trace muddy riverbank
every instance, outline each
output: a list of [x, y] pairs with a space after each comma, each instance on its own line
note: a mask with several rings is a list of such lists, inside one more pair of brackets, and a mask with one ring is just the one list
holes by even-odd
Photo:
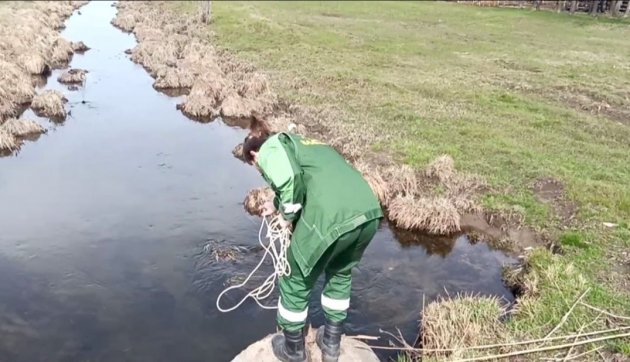
[[[83, 41], [92, 49], [73, 56], [70, 67], [88, 71], [81, 87], [73, 92], [57, 81], [62, 71], [56, 69], [36, 91], [57, 90], [67, 99], [68, 116], [64, 122], [52, 122], [29, 111], [22, 114], [50, 130], [35, 141], [26, 143], [19, 153], [0, 159], [0, 199], [11, 208], [0, 209], [0, 299], [1, 321], [0, 360], [21, 361], [109, 360], [144, 361], [185, 361], [229, 360], [251, 343], [274, 331], [275, 314], [248, 302], [235, 312], [222, 314], [214, 308], [218, 293], [256, 265], [261, 254], [256, 250], [259, 219], [245, 214], [242, 202], [247, 191], [264, 183], [255, 170], [234, 158], [231, 152], [247, 131], [218, 119], [204, 124], [187, 118], [175, 108], [185, 98], [168, 96], [151, 88], [155, 80], [140, 66], [132, 62], [124, 51], [136, 47], [136, 39], [109, 24], [117, 12], [109, 3], [89, 2], [67, 21], [62, 36], [70, 41]], [[405, 241], [404, 236], [383, 223], [356, 274], [347, 333], [379, 335], [379, 329], [392, 330], [399, 327], [410, 341], [415, 338], [423, 299], [428, 303], [441, 295], [468, 292], [497, 296], [509, 303], [514, 297], [501, 281], [502, 266], [515, 261], [482, 243], [473, 244], [461, 234], [436, 243], [434, 239]], [[212, 244], [244, 251], [234, 260], [212, 260]], [[322, 323], [320, 306], [314, 300], [312, 324]], [[240, 295], [231, 295], [225, 302], [235, 302]], [[392, 354], [380, 353], [382, 359]]]

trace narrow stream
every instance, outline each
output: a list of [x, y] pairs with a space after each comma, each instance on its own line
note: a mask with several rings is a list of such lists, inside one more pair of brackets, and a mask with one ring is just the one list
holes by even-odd
[[[91, 2], [68, 20], [63, 35], [67, 40], [83, 41], [93, 49], [74, 56], [71, 66], [89, 70], [85, 87], [71, 92], [56, 81], [59, 70], [53, 73], [44, 88], [61, 90], [67, 96], [71, 113], [63, 124], [54, 124], [27, 111], [25, 117], [39, 121], [50, 130], [36, 141], [26, 143], [18, 155], [0, 159], [0, 361], [228, 361], [251, 343], [275, 331], [275, 312], [262, 310], [253, 301], [226, 315], [215, 310], [216, 295], [234, 278], [248, 273], [261, 255], [254, 249], [233, 262], [213, 262], [205, 245], [256, 246], [260, 220], [245, 214], [241, 203], [247, 191], [265, 183], [255, 170], [232, 157], [231, 149], [244, 138], [245, 130], [225, 125], [220, 119], [204, 125], [185, 118], [175, 107], [179, 100], [154, 91], [151, 77], [123, 53], [135, 45], [135, 38], [109, 25], [117, 10], [105, 2]], [[377, 335], [379, 328], [392, 331], [399, 327], [410, 341], [415, 340], [423, 296], [427, 303], [440, 295], [468, 292], [514, 298], [501, 282], [501, 265], [514, 261], [482, 244], [471, 245], [465, 237], [409, 243], [399, 241], [385, 223], [370, 246], [355, 276], [347, 333]], [[312, 322], [318, 326], [323, 320], [318, 304], [320, 285], [313, 295]], [[235, 302], [238, 295], [225, 300]]]

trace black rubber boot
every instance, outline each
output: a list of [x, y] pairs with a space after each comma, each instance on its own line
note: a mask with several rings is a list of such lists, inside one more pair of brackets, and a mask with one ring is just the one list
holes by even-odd
[[326, 320], [325, 325], [319, 328], [316, 335], [316, 342], [322, 353], [322, 358], [323, 362], [337, 362], [340, 355], [340, 343], [343, 332], [343, 323], [339, 322], [333, 322]]
[[299, 330], [293, 332], [285, 331], [281, 334], [275, 335], [272, 339], [272, 347], [274, 355], [282, 362], [306, 362], [309, 360], [305, 349], [305, 342], [303, 330]]

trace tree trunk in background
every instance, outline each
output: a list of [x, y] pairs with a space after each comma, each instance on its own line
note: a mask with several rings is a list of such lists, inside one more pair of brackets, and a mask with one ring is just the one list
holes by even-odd
[[211, 1], [209, 0], [203, 0], [205, 1], [201, 1], [201, 19], [203, 23], [208, 24], [211, 20]]
[[624, 17], [628, 17], [630, 13], [630, 1], [628, 1], [626, 5], [626, 8], [624, 12]]
[[593, 0], [590, 5], [590, 9], [589, 11], [590, 15], [595, 16], [597, 13], [598, 6], [599, 4], [599, 0]]
[[577, 8], [577, 0], [571, 0], [570, 13], [573, 14], [574, 14]]
[[537, 11], [540, 10], [541, 0], [534, 0], [535, 8]]

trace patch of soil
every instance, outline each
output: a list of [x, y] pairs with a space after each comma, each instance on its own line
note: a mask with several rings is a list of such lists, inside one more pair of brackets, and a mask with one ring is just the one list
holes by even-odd
[[575, 218], [578, 208], [577, 204], [567, 199], [565, 192], [565, 186], [558, 180], [551, 178], [544, 178], [536, 181], [532, 188], [534, 194], [539, 201], [548, 204], [552, 206], [556, 214], [560, 219], [563, 225], [568, 226]]
[[481, 238], [495, 248], [508, 252], [517, 253], [537, 247], [545, 246], [550, 247], [549, 243], [545, 240], [544, 236], [532, 229], [523, 225], [522, 218], [516, 215], [511, 216], [494, 214], [475, 213], [463, 215], [460, 221], [460, 225], [463, 232], [475, 236], [473, 239]]

